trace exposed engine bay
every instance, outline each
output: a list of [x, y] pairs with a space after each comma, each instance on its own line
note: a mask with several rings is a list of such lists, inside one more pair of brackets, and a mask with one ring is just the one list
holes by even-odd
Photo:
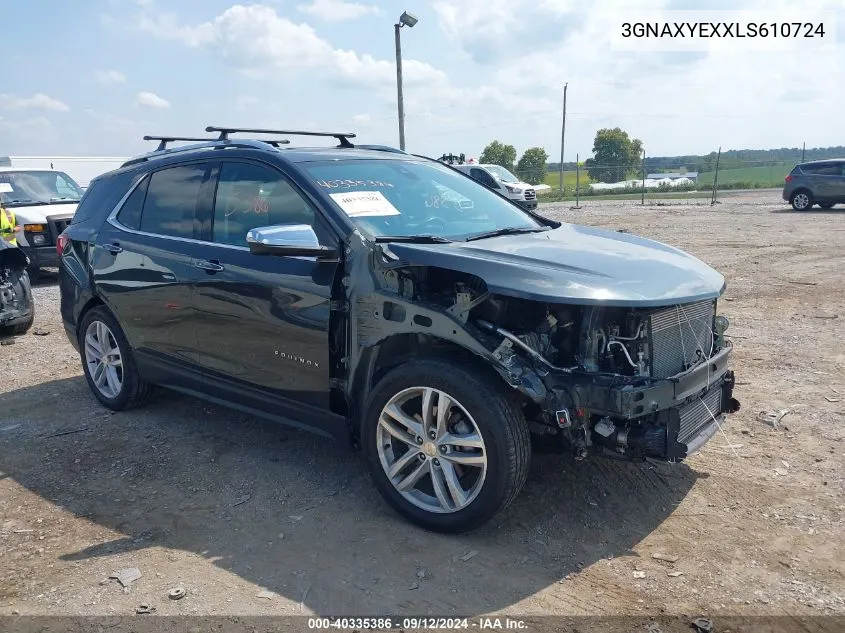
[[729, 323], [724, 316], [716, 316], [716, 300], [653, 308], [552, 304], [490, 293], [480, 278], [435, 267], [403, 269], [397, 277], [396, 291], [409, 299], [433, 303], [464, 323], [485, 346], [508, 375], [513, 386], [515, 377], [541, 382], [545, 392], [542, 401], [525, 402], [524, 412], [535, 436], [554, 446], [571, 449], [580, 458], [593, 449], [618, 456], [682, 459], [712, 436], [723, 413], [738, 409], [739, 404], [732, 398], [733, 374], [726, 368], [731, 345], [725, 335]]

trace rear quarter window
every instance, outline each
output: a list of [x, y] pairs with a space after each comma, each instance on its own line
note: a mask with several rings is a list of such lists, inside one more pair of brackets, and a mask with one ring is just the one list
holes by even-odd
[[149, 182], [149, 178], [145, 178], [142, 182], [138, 184], [123, 204], [116, 217], [117, 221], [122, 225], [133, 230], [139, 230], [141, 222], [141, 216]]
[[81, 224], [91, 221], [102, 222], [117, 205], [135, 179], [136, 173], [128, 172], [127, 173], [112, 175], [107, 178], [100, 178], [92, 180], [84, 193], [74, 214], [71, 225]]

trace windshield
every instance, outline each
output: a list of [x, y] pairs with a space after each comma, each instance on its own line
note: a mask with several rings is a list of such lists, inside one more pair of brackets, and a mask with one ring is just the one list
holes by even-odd
[[427, 235], [456, 240], [487, 232], [505, 229], [534, 229], [545, 227], [526, 213], [470, 178], [444, 165], [410, 160], [365, 159], [361, 160], [323, 161], [302, 164], [303, 168], [330, 197], [364, 232], [374, 237]]
[[66, 173], [55, 171], [0, 171], [0, 204], [4, 206], [22, 206], [36, 204], [44, 204], [70, 202], [78, 202], [83, 193], [77, 184]]
[[495, 177], [500, 181], [508, 183], [508, 182], [513, 183], [520, 182], [519, 178], [503, 167], [496, 165], [486, 165], [485, 168]]

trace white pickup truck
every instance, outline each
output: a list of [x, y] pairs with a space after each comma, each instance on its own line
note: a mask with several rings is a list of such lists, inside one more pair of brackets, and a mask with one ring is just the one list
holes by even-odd
[[19, 229], [16, 233], [17, 244], [29, 258], [31, 269], [58, 266], [56, 239], [70, 223], [83, 192], [77, 183], [65, 172], [47, 169], [0, 167], [0, 206], [13, 212]]
[[503, 167], [493, 164], [456, 164], [451, 167], [462, 171], [489, 188], [494, 190], [525, 208], [534, 210], [537, 206], [536, 191], [532, 185], [519, 180], [519, 178]]

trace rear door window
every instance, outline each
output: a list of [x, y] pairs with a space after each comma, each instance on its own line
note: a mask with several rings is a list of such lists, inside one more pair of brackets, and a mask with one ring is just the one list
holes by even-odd
[[194, 238], [194, 221], [202, 187], [210, 172], [211, 166], [207, 163], [196, 163], [167, 168], [154, 172], [150, 177], [143, 206], [139, 230], [150, 233], [167, 236], [186, 238]]

